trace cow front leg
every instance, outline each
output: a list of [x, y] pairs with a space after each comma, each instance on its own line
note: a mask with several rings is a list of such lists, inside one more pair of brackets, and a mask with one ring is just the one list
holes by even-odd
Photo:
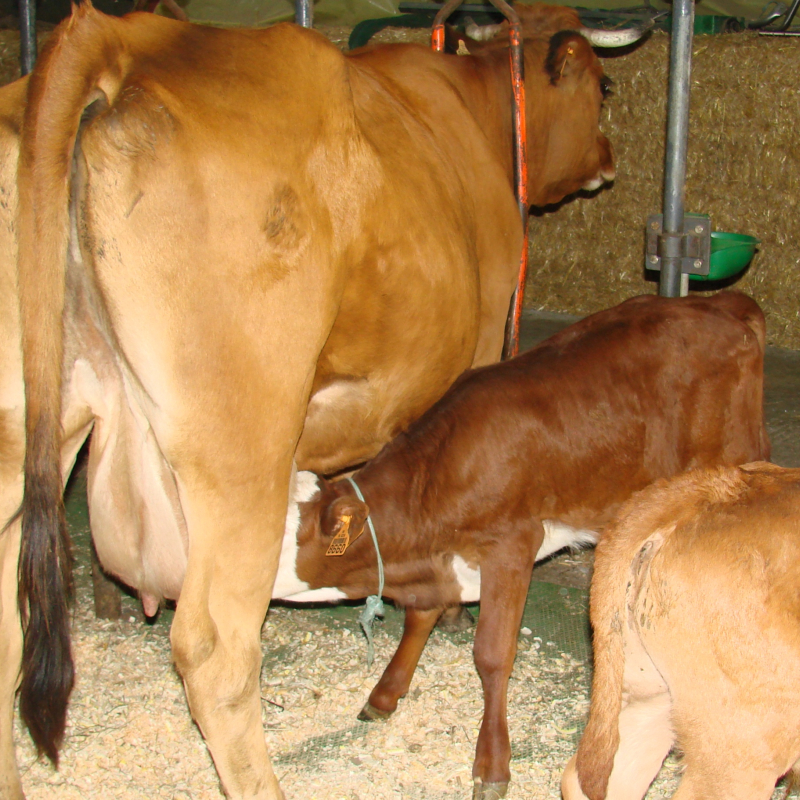
[[[484, 714], [477, 742], [473, 773], [474, 787], [473, 800], [496, 800], [505, 796], [510, 778], [510, 758], [511, 752], [507, 721], [507, 701], [508, 683], [517, 649], [517, 638], [529, 586], [535, 551], [527, 540], [516, 547], [495, 548], [481, 565], [481, 605], [474, 645], [474, 660], [482, 683], [484, 696]], [[536, 550], [541, 544], [537, 536]]]
[[404, 629], [399, 646], [358, 717], [361, 721], [368, 721], [387, 718], [396, 710], [399, 698], [407, 693], [417, 665], [431, 632], [442, 612], [441, 608], [426, 610], [406, 607]]

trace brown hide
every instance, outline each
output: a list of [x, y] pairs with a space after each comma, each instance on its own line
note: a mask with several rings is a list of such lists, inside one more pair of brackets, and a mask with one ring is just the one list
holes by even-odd
[[740, 468], [725, 467], [692, 472], [650, 488], [633, 497], [598, 545], [591, 591], [591, 619], [594, 631], [595, 667], [590, 716], [577, 753], [565, 771], [562, 786], [564, 800], [641, 800], [673, 744], [681, 750], [684, 770], [676, 797], [688, 800], [768, 800], [777, 782], [800, 759], [800, 736], [795, 715], [800, 669], [800, 603], [795, 582], [800, 556], [800, 471], [757, 462]]
[[[285, 24], [250, 32], [184, 24], [147, 14], [107, 18], [86, 2], [49, 38], [32, 75], [1, 96], [13, 125], [4, 132], [3, 188], [12, 226], [18, 193], [20, 336], [10, 335], [2, 390], [17, 399], [22, 389], [17, 341], [22, 341], [28, 421], [22, 434], [18, 399], [0, 409], [8, 418], [9, 509], [19, 503], [21, 445], [27, 439], [19, 598], [28, 620], [23, 661], [22, 712], [39, 748], [55, 760], [72, 679], [68, 627], [69, 548], [59, 503], [63, 478], [91, 425], [90, 494], [93, 535], [105, 564], [150, 599], [182, 593], [172, 632], [173, 651], [191, 706], [230, 797], [280, 797], [261, 733], [258, 696], [259, 634], [277, 564], [293, 461], [324, 471], [338, 470], [367, 458], [437, 399], [464, 368], [497, 360], [523, 236], [511, 179], [507, 56], [495, 48], [468, 58], [438, 55], [416, 46], [377, 48], [348, 57], [316, 33]], [[585, 47], [554, 83], [544, 69], [551, 37], [575, 12], [540, 8], [526, 25], [532, 198], [550, 199], [612, 176], [609, 145], [598, 131], [600, 67]], [[0, 763], [18, 793], [9, 716], [19, 665], [15, 527], [4, 551], [2, 641], [5, 662]], [[14, 276], [13, 235], [2, 266], [3, 275]]]
[[[588, 317], [513, 360], [468, 372], [419, 420], [355, 475], [375, 524], [385, 568], [385, 595], [410, 608], [410, 630], [369, 701], [367, 715], [388, 716], [405, 690], [436, 615], [424, 613], [462, 600], [454, 555], [480, 571], [481, 612], [475, 643], [475, 661], [484, 684], [485, 710], [473, 772], [483, 798], [508, 782], [510, 749], [505, 716], [505, 693], [531, 570], [549, 520], [600, 532], [626, 499], [655, 480], [698, 467], [769, 458], [769, 446], [763, 420], [764, 317], [755, 302], [742, 294], [730, 292], [708, 297], [669, 299], [646, 295]], [[370, 537], [362, 534], [340, 558], [325, 555], [341, 515], [357, 515], [360, 504], [348, 482], [323, 483], [319, 496], [303, 507], [298, 537], [297, 576], [311, 588], [334, 587], [354, 598], [376, 591], [376, 555]]]

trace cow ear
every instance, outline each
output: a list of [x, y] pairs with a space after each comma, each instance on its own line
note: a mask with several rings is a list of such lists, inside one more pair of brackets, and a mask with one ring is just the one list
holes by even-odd
[[322, 535], [329, 540], [326, 556], [339, 556], [344, 554], [348, 548], [363, 532], [369, 512], [368, 505], [353, 497], [344, 496], [338, 498], [329, 505], [324, 514], [322, 522]]
[[469, 51], [467, 48], [467, 39], [466, 35], [460, 32], [455, 27], [445, 24], [445, 42], [444, 51], [448, 54], [468, 55]]
[[591, 46], [583, 36], [575, 31], [560, 31], [551, 37], [548, 53], [545, 63], [545, 69], [549, 76], [551, 85], [556, 85], [563, 80], [580, 76], [589, 63], [592, 54]]

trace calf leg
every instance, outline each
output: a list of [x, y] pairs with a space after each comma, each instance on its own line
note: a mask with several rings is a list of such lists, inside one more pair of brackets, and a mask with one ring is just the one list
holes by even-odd
[[507, 702], [508, 680], [512, 670], [517, 647], [517, 638], [534, 561], [535, 551], [519, 552], [519, 546], [513, 552], [499, 553], [497, 546], [481, 565], [481, 605], [474, 645], [474, 659], [482, 683], [484, 695], [484, 714], [478, 738], [473, 768], [474, 800], [494, 800], [505, 796], [510, 778], [510, 758], [511, 752], [507, 721]]
[[396, 710], [399, 698], [406, 694], [421, 655], [431, 632], [442, 612], [440, 608], [425, 610], [407, 607], [405, 613], [404, 631], [398, 648], [379, 681], [371, 693], [369, 699], [358, 716], [360, 720], [367, 721], [387, 718]]

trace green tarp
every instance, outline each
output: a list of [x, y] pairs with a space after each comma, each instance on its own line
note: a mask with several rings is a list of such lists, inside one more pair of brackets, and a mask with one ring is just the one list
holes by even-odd
[[[285, 19], [292, 19], [294, 15], [294, 4], [288, 0], [178, 0], [193, 21], [225, 25], [261, 26]], [[351, 25], [362, 20], [385, 17], [400, 14], [400, 0], [317, 0], [314, 4], [314, 21]], [[765, 0], [703, 0], [696, 5], [696, 15], [716, 15], [732, 17], [742, 17], [749, 21], [759, 18], [765, 5]], [[580, 2], [565, 4], [597, 9], [619, 9], [632, 7], [630, 0], [580, 0]], [[650, 7], [660, 10], [669, 10], [670, 4], [654, 0]], [[465, 0], [472, 3], [476, 0]]]

